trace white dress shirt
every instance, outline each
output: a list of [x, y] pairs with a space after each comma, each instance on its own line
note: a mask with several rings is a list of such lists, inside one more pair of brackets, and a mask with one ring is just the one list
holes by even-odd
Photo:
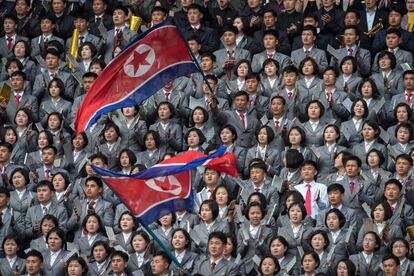
[[[311, 189], [311, 217], [315, 219], [320, 210], [321, 210], [327, 207], [329, 203], [328, 202], [327, 188], [326, 185], [312, 181], [311, 183], [310, 181]], [[306, 199], [306, 195], [308, 188], [307, 183], [301, 183], [303, 184], [296, 185], [294, 188], [302, 195], [304, 199]], [[319, 192], [319, 200], [317, 201], [315, 200], [318, 195]]]

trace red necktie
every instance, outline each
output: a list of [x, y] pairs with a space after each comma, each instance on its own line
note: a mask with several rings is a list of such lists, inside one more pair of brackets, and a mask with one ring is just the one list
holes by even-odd
[[165, 100], [168, 101], [169, 101], [170, 92], [166, 92], [165, 95]]
[[45, 171], [45, 180], [49, 180], [49, 175], [50, 171], [51, 170], [47, 169]]
[[210, 194], [209, 199], [212, 200], [213, 200], [213, 195], [214, 189], [209, 189]]
[[210, 98], [209, 100], [208, 98], [205, 102], [207, 108], [210, 108], [211, 102]]
[[288, 100], [290, 101], [292, 97], [292, 92], [288, 92]]
[[17, 106], [19, 106], [21, 98], [21, 96], [20, 95], [16, 95], [15, 98], [16, 107]]
[[355, 187], [355, 183], [354, 182], [350, 182], [349, 185], [351, 193], [353, 193]]
[[118, 43], [119, 42], [122, 40], [122, 30], [120, 29], [116, 29], [114, 40], [114, 48], [118, 46], [119, 46]]
[[326, 98], [329, 104], [332, 100], [332, 90], [328, 90], [326, 96]]
[[352, 48], [348, 48], [348, 56], [352, 56], [353, 52]]
[[309, 182], [307, 185], [307, 189], [305, 201], [305, 206], [307, 213], [308, 216], [311, 216], [312, 211], [311, 210], [311, 186]]
[[13, 42], [13, 38], [11, 37], [7, 37], [7, 44], [8, 50], [11, 50], [13, 45], [12, 42]]
[[412, 94], [411, 92], [406, 92], [406, 104], [409, 105], [411, 104], [411, 100]]
[[255, 188], [255, 192], [260, 192], [260, 188]]
[[275, 130], [278, 131], [280, 130], [280, 124], [278, 120], [276, 120], [275, 123]]
[[395, 207], [391, 206], [391, 212], [394, 213], [395, 209]]
[[211, 264], [211, 271], [213, 271], [215, 269], [216, 265], [215, 261], [214, 263], [213, 261]]
[[193, 33], [196, 33], [198, 29], [194, 27], [193, 28]]
[[270, 59], [274, 58], [273, 57], [273, 54], [271, 53], [267, 53], [267, 57]]
[[245, 117], [244, 113], [240, 113], [240, 116], [242, 124], [243, 129], [247, 128], [246, 127], [245, 122]]

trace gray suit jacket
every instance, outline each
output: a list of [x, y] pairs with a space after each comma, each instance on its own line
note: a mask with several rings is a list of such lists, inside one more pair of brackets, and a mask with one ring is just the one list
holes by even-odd
[[36, 239], [31, 240], [30, 245], [30, 249], [36, 250], [42, 253], [42, 255], [45, 255], [49, 251], [48, 246], [45, 240], [45, 237], [42, 236]]
[[[7, 58], [12, 56], [11, 48], [10, 51], [7, 46], [8, 44], [6, 36], [2, 36], [1, 38], [0, 36], [0, 55], [1, 57], [5, 57]], [[14, 39], [13, 45], [13, 47], [15, 43], [20, 40], [24, 40], [28, 42], [28, 38], [16, 34], [15, 41]]]
[[[352, 54], [357, 60], [358, 72], [359, 74], [364, 76], [369, 75], [369, 74], [371, 70], [371, 55], [369, 51], [365, 49], [357, 47], [356, 45], [355, 49]], [[331, 58], [331, 65], [336, 67], [339, 68], [339, 66], [344, 57], [348, 56], [348, 52], [347, 47], [346, 47], [335, 50], [338, 58], [340, 59], [338, 60], [334, 57]]]
[[227, 276], [233, 276], [238, 275], [237, 268], [236, 264], [231, 263], [224, 259], [221, 259], [219, 263], [216, 266], [212, 272], [211, 267], [211, 262], [209, 257], [206, 257], [206, 258], [198, 260], [195, 265], [193, 270], [193, 274], [207, 275], [216, 276], [226, 275]]
[[366, 119], [362, 119], [358, 129], [356, 129], [355, 125], [352, 119], [349, 120], [344, 122], [343, 122], [340, 127], [341, 137], [341, 144], [350, 145], [348, 146], [352, 147], [362, 142], [363, 139], [362, 134], [362, 127]]
[[72, 103], [66, 100], [61, 98], [57, 103], [53, 103], [51, 99], [46, 100], [41, 103], [39, 111], [42, 124], [45, 126], [47, 125], [47, 118], [49, 114], [53, 112], [57, 112], [61, 114], [63, 117], [65, 126], [69, 126], [71, 123], [71, 113]]
[[[34, 232], [33, 227], [36, 223], [40, 225], [41, 220], [43, 217], [43, 211], [40, 204], [32, 206], [28, 209], [25, 218], [25, 222], [26, 236], [31, 238], [35, 237], [39, 237], [40, 232], [38, 233]], [[53, 200], [50, 206], [47, 211], [47, 214], [51, 214], [57, 218], [59, 223], [59, 227], [66, 230], [66, 224], [68, 220], [68, 215], [66, 209], [57, 205]]]
[[323, 90], [323, 82], [319, 77], [315, 76], [310, 84], [310, 85], [308, 88], [306, 84], [305, 78], [299, 78], [296, 84], [297, 89], [306, 95], [310, 98], [312, 97], [312, 95], [316, 94]]
[[[216, 60], [214, 72], [216, 75], [220, 77], [226, 74], [226, 69], [223, 68], [224, 61], [228, 58], [228, 50], [225, 48], [217, 50], [213, 54], [216, 56]], [[235, 60], [236, 65], [239, 60], [244, 59], [250, 60], [250, 52], [247, 50], [237, 47], [236, 47], [232, 56]], [[236, 78], [233, 72], [235, 68], [229, 68], [228, 70], [232, 71], [231, 75], [231, 79], [232, 79]]]
[[160, 122], [154, 124], [149, 127], [150, 130], [154, 130], [158, 132], [161, 138], [161, 141], [159, 149], [164, 152], [179, 152], [182, 150], [183, 142], [183, 138], [181, 125], [174, 123], [170, 121], [166, 129], [164, 130]]
[[[96, 202], [94, 207], [95, 213], [99, 215], [101, 219], [104, 226], [112, 227], [113, 225], [114, 214], [112, 204], [109, 202], [100, 198]], [[77, 216], [74, 211], [72, 215], [67, 224], [68, 229], [71, 230], [75, 229], [75, 230], [79, 229], [80, 224], [86, 216], [88, 212], [88, 204], [87, 200], [81, 200], [81, 207], [81, 211], [77, 210], [80, 217], [79, 223], [77, 220]], [[74, 207], [79, 208], [80, 206], [76, 206]]]
[[[266, 50], [254, 55], [252, 59], [252, 68], [253, 72], [258, 72], [262, 70], [262, 66], [264, 61], [269, 58], [268, 57], [267, 52]], [[279, 72], [283, 72], [283, 70], [286, 66], [291, 65], [292, 65], [292, 63], [291, 59], [287, 56], [283, 54], [276, 52], [273, 55], [273, 59], [275, 59], [279, 64]]]
[[225, 233], [229, 233], [230, 231], [229, 225], [228, 225], [227, 221], [224, 221], [217, 218], [218, 219], [214, 220], [213, 224], [210, 228], [210, 230], [208, 230], [205, 224], [205, 223], [200, 222], [200, 224], [199, 224], [194, 227], [193, 231], [195, 231], [200, 239], [200, 242], [198, 246], [197, 246], [199, 251], [203, 253], [207, 253], [208, 238], [209, 234], [216, 231], [220, 231]]
[[[319, 72], [323, 72], [326, 67], [328, 66], [328, 63], [325, 51], [322, 50], [315, 47], [312, 47], [312, 48], [308, 56], [313, 58], [318, 66], [319, 70]], [[302, 61], [306, 56], [305, 52], [303, 48], [300, 48], [291, 52], [291, 58], [295, 66], [298, 68], [300, 64]]]
[[[362, 142], [352, 147], [351, 152], [356, 156], [360, 158], [362, 162], [362, 168], [364, 169], [368, 169], [368, 166], [366, 162], [366, 156], [368, 152], [365, 149], [365, 142]], [[382, 144], [381, 144], [376, 141], [375, 141], [369, 150], [374, 149], [381, 151], [385, 159], [385, 162], [383, 166], [385, 169], [388, 162], [388, 151], [386, 147]]]
[[[42, 51], [46, 50], [45, 49], [45, 47], [43, 39], [41, 35], [36, 37], [31, 40], [31, 57], [33, 58], [38, 55], [41, 55]], [[50, 41], [58, 41], [63, 47], [64, 45], [64, 40], [56, 36], [52, 35], [49, 40]]]
[[[51, 96], [47, 93], [47, 89], [48, 85], [51, 80], [49, 73], [46, 69], [45, 71], [37, 75], [34, 82], [32, 94], [34, 96], [41, 102], [45, 99], [47, 99]], [[60, 96], [64, 96], [67, 100], [72, 101], [74, 97], [75, 87], [76, 89], [76, 84], [71, 74], [67, 72], [63, 71], [59, 69], [56, 74], [56, 78], [60, 78], [64, 82], [65, 86], [65, 94]]]
[[334, 158], [335, 154], [346, 150], [346, 148], [338, 145], [335, 145], [332, 151], [330, 153], [326, 144], [322, 146], [315, 148], [312, 149], [312, 150], [317, 159], [318, 169], [318, 177], [325, 177], [330, 174], [336, 172], [336, 170], [334, 166]]
[[353, 101], [360, 97], [358, 91], [357, 92], [360, 83], [362, 80], [362, 78], [356, 75], [358, 74], [354, 73], [350, 77], [346, 83], [344, 81], [344, 77], [342, 73], [338, 78], [336, 82], [336, 89], [340, 91], [343, 91], [347, 93], [349, 98]]
[[313, 130], [312, 126], [310, 122], [311, 121], [306, 121], [303, 125], [302, 129], [305, 131], [306, 137], [306, 146], [311, 148], [314, 147], [318, 147], [323, 145], [324, 143], [324, 139], [323, 134], [325, 127], [325, 126], [329, 123], [322, 119], [320, 119], [318, 124], [315, 130]]
[[147, 127], [146, 123], [143, 119], [138, 116], [135, 117], [129, 127], [128, 126], [126, 121], [119, 111], [118, 116], [111, 116], [112, 121], [119, 127], [121, 135], [121, 149], [127, 148], [135, 152], [138, 152], [142, 150], [144, 145], [144, 136], [147, 131]]
[[[10, 208], [6, 208], [8, 209], [3, 209], [4, 214], [3, 215], [3, 225], [0, 226], [0, 241], [2, 244], [4, 239], [7, 235], [12, 234], [14, 234], [20, 237], [24, 237], [24, 229], [25, 225], [24, 222], [24, 218], [19, 212], [15, 211], [13, 213], [13, 218]], [[0, 251], [2, 253], [4, 253], [2, 248]]]
[[[116, 29], [112, 29], [107, 32], [107, 35], [104, 42], [104, 60], [106, 64], [109, 64], [113, 57], [114, 46], [115, 30]], [[136, 33], [131, 31], [130, 29], [125, 26], [122, 32], [122, 40], [120, 44], [121, 47], [124, 47], [129, 44], [129, 42], [133, 37]]]
[[13, 275], [14, 272], [16, 272], [16, 269], [22, 275], [25, 270], [25, 260], [19, 257], [16, 257], [16, 259], [12, 267], [11, 268], [9, 262], [6, 257], [0, 259], [0, 271], [1, 275]]
[[374, 81], [380, 93], [385, 99], [387, 101], [388, 101], [394, 96], [404, 91], [403, 85], [403, 81], [401, 73], [398, 71], [393, 70], [390, 74], [387, 79], [388, 81], [387, 87], [386, 88], [384, 78], [382, 72], [372, 74], [371, 77]]
[[64, 275], [65, 271], [65, 267], [64, 266], [65, 264], [63, 259], [69, 252], [63, 249], [62, 250], [58, 256], [53, 263], [54, 264], [49, 263], [51, 262], [51, 255], [50, 251], [47, 251], [45, 255], [42, 257], [44, 258], [43, 265], [43, 271], [44, 275], [48, 276], [63, 275]]
[[[103, 41], [98, 37], [90, 33], [88, 33], [84, 35], [84, 42], [90, 42], [96, 47], [98, 55], [101, 53], [103, 46]], [[66, 51], [69, 52], [71, 45], [72, 41], [72, 37], [71, 37], [66, 40]], [[78, 45], [78, 49], [80, 45]]]
[[[412, 69], [413, 67], [413, 56], [411, 52], [400, 49], [399, 48], [394, 54], [396, 58], [396, 69], [404, 71], [403, 70], [401, 66], [401, 64], [408, 63]], [[372, 64], [372, 72], [378, 72], [379, 70], [378, 63], [378, 59], [379, 53], [377, 53]]]
[[[280, 155], [279, 151], [276, 150], [270, 146], [269, 145], [266, 149], [265, 156], [263, 160], [269, 164], [269, 166], [267, 169], [267, 175], [272, 178], [273, 178], [274, 175], [278, 175], [280, 171], [281, 167], [280, 159]], [[246, 176], [249, 174], [249, 170], [248, 165], [252, 159], [257, 158], [262, 158], [259, 147], [257, 146], [253, 146], [255, 147], [250, 148], [247, 152], [245, 163], [245, 168], [244, 173]]]
[[349, 112], [346, 108], [342, 103], [348, 96], [345, 92], [336, 90], [333, 93], [331, 104], [328, 103], [325, 90], [325, 87], [323, 87], [323, 90], [318, 92], [317, 94], [313, 94], [311, 97], [312, 100], [317, 99], [322, 103], [325, 108], [325, 115], [324, 115], [327, 120], [329, 120], [333, 118], [340, 122], [343, 121], [347, 120], [349, 116]]
[[22, 108], [27, 107], [31, 109], [34, 121], [37, 122], [39, 118], [38, 109], [38, 103], [36, 97], [33, 96], [28, 93], [30, 92], [25, 91], [22, 96], [21, 98], [18, 106], [16, 106], [16, 103], [15, 98], [12, 91], [12, 93], [9, 102], [8, 102], [6, 110], [0, 110], [0, 112], [6, 115], [7, 119], [7, 120], [10, 124], [15, 125], [14, 120], [14, 118], [18, 109]]
[[[89, 243], [88, 239], [88, 235], [86, 235], [84, 236], [79, 238], [75, 240], [75, 244], [76, 244], [81, 255], [84, 255], [88, 257], [88, 258], [92, 256], [92, 254], [91, 250], [93, 243], [91, 246]], [[93, 242], [94, 243], [97, 241], [108, 241], [107, 237], [103, 235], [100, 233], [98, 233]]]
[[161, 149], [156, 149], [154, 153], [150, 156], [148, 151], [144, 151], [140, 152], [137, 153], [137, 164], [142, 164], [146, 166], [147, 168], [152, 166], [159, 162], [163, 156], [165, 152], [160, 150]]
[[270, 82], [268, 77], [263, 77], [261, 80], [260, 85], [261, 83], [260, 91], [261, 89], [261, 94], [269, 98], [271, 98], [271, 95], [275, 93], [277, 93], [277, 91], [282, 89], [282, 79], [278, 78], [274, 81], [273, 86]]
[[255, 135], [256, 131], [259, 127], [259, 123], [257, 117], [245, 112], [245, 116], [247, 119], [247, 124], [245, 128], [243, 128], [242, 122], [240, 117], [235, 110], [222, 111], [214, 108], [213, 113], [214, 118], [222, 125], [231, 124], [236, 128], [238, 139], [234, 142], [238, 145], [247, 149], [254, 145], [255, 139]]
[[354, 264], [356, 268], [356, 272], [360, 274], [358, 275], [365, 276], [372, 276], [381, 275], [382, 270], [381, 267], [381, 257], [377, 255], [374, 254], [371, 260], [370, 264], [367, 264], [365, 259], [362, 253], [360, 253], [355, 255], [351, 255], [349, 258]]

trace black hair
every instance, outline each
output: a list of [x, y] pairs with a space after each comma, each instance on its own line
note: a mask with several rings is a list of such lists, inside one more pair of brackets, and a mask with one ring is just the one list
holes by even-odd
[[144, 137], [144, 141], [149, 137], [147, 136], [152, 135], [153, 138], [157, 149], [159, 147], [161, 143], [161, 139], [159, 133], [157, 131], [153, 130], [149, 130], [145, 133]]
[[316, 63], [315, 59], [309, 56], [307, 57], [306, 57], [301, 61], [299, 65], [298, 70], [302, 75], [304, 75], [303, 70], [303, 68], [306, 62], [311, 62], [313, 69], [313, 75], [318, 75], [319, 73], [319, 68], [317, 63]]
[[346, 56], [341, 60], [340, 65], [339, 67], [341, 72], [343, 73], [342, 67], [345, 62], [349, 60], [352, 62], [352, 73], [355, 73], [356, 72], [358, 67], [357, 62], [355, 57], [351, 56]]
[[374, 80], [370, 78], [366, 78], [362, 80], [358, 86], [358, 91], [360, 96], [362, 97], [362, 90], [363, 86], [366, 82], [370, 83], [372, 92], [372, 98], [377, 99], [381, 96], [377, 86]]
[[336, 208], [332, 208], [326, 213], [324, 223], [327, 228], [328, 228], [327, 221], [328, 215], [332, 213], [336, 214], [337, 218], [338, 216], [339, 224], [339, 228], [343, 228], [346, 223], [346, 218], [344, 214], [338, 209]]
[[384, 50], [378, 54], [377, 62], [377, 66], [380, 67], [380, 60], [385, 57], [387, 56], [390, 59], [391, 63], [390, 65], [391, 69], [395, 69], [397, 62], [396, 58], [394, 54], [388, 51]]
[[379, 167], [380, 167], [384, 164], [385, 160], [385, 158], [382, 152], [374, 148], [370, 149], [366, 156], [366, 160], [365, 160], [368, 165], [368, 156], [372, 153], [376, 153], [379, 159]]
[[358, 98], [360, 99], [356, 99], [353, 103], [351, 107], [351, 117], [354, 117], [355, 115], [355, 113], [354, 109], [357, 103], [360, 102], [361, 102], [364, 108], [364, 114], [363, 112], [362, 118], [367, 118], [369, 114], [369, 110], [367, 104], [364, 99]]
[[330, 243], [329, 238], [327, 234], [324, 230], [319, 229], [312, 232], [308, 239], [308, 242], [311, 248], [311, 242], [314, 236], [318, 235], [322, 235], [325, 241], [324, 250], [326, 250], [329, 246]]
[[217, 202], [213, 200], [207, 199], [209, 200], [204, 200], [200, 206], [200, 210], [199, 213], [201, 213], [201, 209], [203, 205], [207, 205], [211, 211], [212, 213], [212, 220], [215, 221], [219, 214], [219, 208]]
[[307, 212], [304, 204], [300, 202], [294, 202], [289, 206], [288, 211], [288, 217], [290, 218], [289, 212], [292, 208], [296, 206], [300, 208], [302, 213], [302, 221], [306, 218], [307, 214]]
[[41, 253], [37, 250], [35, 250], [33, 249], [26, 253], [26, 260], [29, 257], [34, 257], [38, 258], [41, 262], [42, 264], [44, 260], [43, 261], [43, 257]]
[[320, 112], [319, 118], [323, 118], [321, 117], [323, 116], [325, 112], [325, 108], [321, 102], [317, 99], [315, 99], [310, 101], [309, 101], [306, 106], [306, 108], [305, 106], [307, 120], [309, 120], [309, 118], [308, 111], [311, 104], [317, 104], [318, 108], [319, 106]]
[[263, 206], [260, 202], [252, 201], [254, 202], [250, 202], [247, 207], [245, 213], [246, 218], [249, 220], [249, 213], [250, 209], [254, 207], [258, 207], [260, 209], [262, 216], [262, 220], [265, 217], [266, 213], [266, 211]]

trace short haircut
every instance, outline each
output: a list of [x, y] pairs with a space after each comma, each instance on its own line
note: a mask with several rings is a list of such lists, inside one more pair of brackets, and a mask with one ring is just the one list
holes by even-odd
[[329, 194], [331, 192], [338, 191], [342, 194], [346, 193], [344, 188], [341, 184], [337, 183], [332, 183], [334, 184], [330, 184], [327, 188], [327, 193]]
[[396, 58], [394, 54], [386, 50], [382, 51], [378, 54], [377, 63], [378, 68], [380, 65], [380, 60], [384, 58], [384, 57], [388, 57], [389, 58], [391, 62], [390, 65], [391, 69], [395, 69], [397, 62]]
[[389, 185], [396, 185], [399, 189], [401, 191], [403, 187], [401, 183], [401, 182], [396, 179], [389, 179], [389, 180], [385, 182], [384, 187], [384, 192], [386, 188]]
[[24, 80], [26, 80], [27, 79], [26, 74], [22, 71], [16, 71], [12, 73], [10, 77], [11, 78], [16, 77], [20, 77]]
[[249, 213], [250, 209], [254, 207], [258, 207], [260, 209], [262, 216], [262, 220], [265, 217], [266, 213], [266, 212], [263, 206], [260, 202], [252, 201], [254, 202], [249, 203], [246, 209], [246, 211], [245, 215], [248, 220], [249, 218]]
[[58, 151], [56, 147], [52, 145], [46, 145], [41, 151], [42, 153], [48, 150], [52, 150], [56, 156], [58, 152]]
[[144, 239], [147, 244], [147, 247], [151, 241], [151, 239], [148, 233], [141, 229], [132, 233], [130, 243], [132, 248], [133, 238], [134, 240], [135, 236], [139, 236], [137, 235], [141, 236]]
[[111, 257], [111, 261], [114, 257], [118, 256], [116, 257], [120, 257], [126, 262], [128, 262], [129, 258], [128, 254], [122, 251], [118, 250], [117, 250], [113, 252]]
[[211, 232], [208, 237], [208, 240], [209, 242], [212, 238], [216, 238], [222, 241], [223, 244], [226, 244], [227, 243], [227, 239], [226, 234], [220, 231], [213, 231], [215, 232]]
[[346, 157], [348, 158], [343, 158], [342, 162], [345, 167], [348, 161], [355, 161], [360, 169], [362, 165], [362, 162], [360, 158], [356, 156], [352, 155], [350, 156]]
[[411, 123], [407, 122], [403, 122], [399, 124], [398, 124], [395, 130], [395, 132], [394, 134], [396, 138], [398, 131], [402, 128], [403, 128], [407, 129], [409, 133], [409, 137], [408, 140], [410, 141], [414, 139], [413, 135], [414, 133], [413, 125]]
[[279, 36], [279, 34], [277, 30], [270, 29], [268, 29], [264, 31], [263, 34], [263, 39], [266, 36], [270, 35], [271, 36], [275, 37], [277, 40]]
[[297, 68], [293, 65], [290, 65], [286, 66], [283, 70], [283, 74], [286, 74], [284, 73], [288, 74], [293, 73], [297, 76], [299, 75], [299, 72]]
[[88, 159], [92, 162], [96, 159], [100, 159], [105, 165], [108, 165], [108, 159], [103, 153], [97, 152], [97, 153], [90, 155]]
[[318, 108], [319, 106], [320, 112], [319, 118], [322, 118], [325, 112], [325, 108], [322, 103], [318, 99], [314, 99], [314, 100], [309, 101], [306, 106], [305, 108], [306, 112], [306, 116], [308, 119], [309, 121], [308, 110], [311, 104], [317, 104]]
[[390, 34], [394, 34], [398, 36], [399, 37], [403, 36], [402, 35], [400, 30], [396, 28], [390, 28], [386, 30], [386, 35]]
[[215, 221], [219, 214], [219, 208], [217, 202], [213, 200], [207, 199], [209, 200], [204, 200], [200, 206], [200, 211], [199, 211], [201, 214], [201, 209], [203, 205], [207, 205], [211, 211], [212, 213], [212, 219]]
[[382, 263], [384, 263], [384, 262], [389, 260], [393, 260], [398, 267], [400, 264], [400, 259], [394, 255], [392, 254], [388, 255], [387, 255], [382, 258]]
[[332, 208], [326, 213], [325, 218], [325, 225], [328, 229], [327, 221], [328, 215], [332, 213], [335, 213], [337, 215], [339, 222], [339, 227], [342, 228], [346, 223], [346, 218], [344, 214], [338, 209], [336, 208]]
[[318, 254], [314, 251], [308, 251], [310, 252], [305, 252], [301, 259], [301, 264], [303, 263], [304, 259], [306, 256], [310, 256], [314, 259], [317, 264], [315, 268], [316, 270], [320, 265], [320, 260]]
[[37, 185], [37, 189], [39, 189], [41, 187], [45, 187], [49, 188], [50, 191], [55, 191], [54, 187], [51, 181], [47, 180], [44, 180], [40, 181]]
[[344, 27], [344, 32], [349, 29], [351, 29], [355, 30], [355, 34], [358, 35], [359, 35], [359, 31], [357, 26], [355, 25], [348, 25]]
[[404, 153], [399, 155], [396, 158], [395, 162], [396, 162], [400, 159], [404, 160], [410, 163], [411, 166], [413, 166], [413, 160], [411, 156], [407, 154]]
[[85, 181], [85, 185], [89, 182], [93, 181], [94, 182], [101, 188], [103, 188], [103, 183], [101, 179], [99, 177], [95, 176], [89, 176]]
[[341, 60], [340, 65], [339, 67], [341, 72], [343, 73], [342, 67], [345, 62], [347, 61], [351, 61], [352, 65], [352, 73], [355, 73], [357, 71], [358, 67], [357, 62], [355, 57], [351, 56], [346, 56]]
[[10, 198], [10, 191], [6, 188], [2, 186], [0, 188], [0, 194], [2, 194], [6, 195], [7, 198]]
[[280, 100], [284, 106], [286, 105], [286, 101], [284, 97], [280, 95], [276, 95], [271, 98], [271, 103], [275, 100]]
[[172, 259], [170, 258], [166, 252], [162, 251], [160, 251], [156, 252], [153, 256], [153, 258], [158, 256], [160, 257], [166, 262], [170, 265], [172, 261]]
[[406, 109], [408, 119], [410, 119], [412, 115], [412, 110], [410, 106], [404, 102], [400, 102], [402, 103], [398, 103], [394, 108], [393, 113], [395, 120], [397, 117], [397, 115], [398, 109], [402, 107]]
[[332, 71], [337, 79], [338, 75], [339, 76], [338, 70], [334, 67], [332, 66], [327, 66], [323, 72], [323, 74], [327, 73], [328, 71]]
[[306, 218], [307, 214], [307, 212], [304, 204], [300, 202], [294, 202], [289, 206], [288, 211], [288, 216], [290, 219], [289, 211], [294, 207], [299, 207], [301, 209], [302, 215], [302, 221]]
[[330, 243], [329, 238], [327, 234], [324, 230], [319, 229], [314, 231], [313, 231], [309, 237], [309, 244], [311, 247], [311, 240], [312, 240], [314, 236], [318, 235], [322, 235], [325, 241], [324, 250], [328, 248]]
[[34, 257], [38, 258], [43, 264], [43, 258], [42, 254], [38, 251], [33, 249], [34, 250], [30, 250], [27, 254], [26, 252], [26, 260], [29, 257]]
[[317, 34], [317, 30], [314, 26], [310, 25], [307, 25], [303, 27], [302, 32], [303, 33], [305, 31], [311, 31], [314, 36], [318, 35]]
[[379, 159], [379, 165], [380, 167], [384, 164], [385, 160], [385, 158], [382, 152], [374, 148], [370, 149], [366, 156], [366, 160], [365, 160], [368, 165], [368, 156], [372, 153], [378, 154], [377, 155]]
[[371, 214], [370, 215], [373, 220], [374, 218], [374, 211], [377, 206], [382, 205], [382, 206], [384, 209], [384, 221], [388, 221], [392, 216], [392, 212], [390, 204], [385, 200], [381, 201], [379, 201], [372, 204]]
[[317, 63], [316, 63], [315, 59], [309, 56], [307, 57], [305, 57], [300, 63], [298, 69], [298, 70], [303, 76], [303, 68], [306, 62], [311, 62], [313, 69], [313, 75], [318, 75], [319, 73], [319, 68]]

